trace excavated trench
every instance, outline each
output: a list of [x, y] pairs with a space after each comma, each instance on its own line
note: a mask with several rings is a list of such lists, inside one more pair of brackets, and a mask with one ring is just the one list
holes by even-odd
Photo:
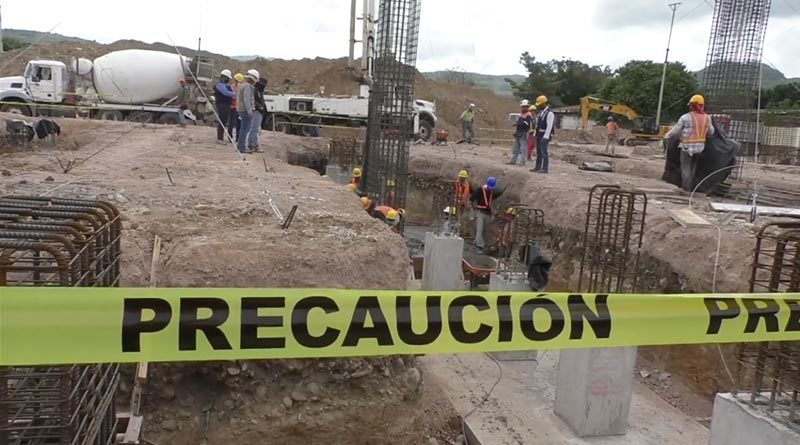
[[[666, 400], [681, 409], [686, 408], [687, 404], [700, 405], [701, 408], [690, 410], [693, 414], [703, 414], [709, 409], [715, 393], [730, 388], [730, 380], [724, 371], [716, 345], [639, 347], [639, 368], [667, 370], [688, 395], [683, 398], [693, 399], [687, 402], [668, 394]], [[576, 229], [548, 224], [548, 213], [558, 212], [557, 208], [545, 209], [545, 223], [543, 241], [540, 247], [552, 262], [547, 290], [553, 292], [573, 292], [577, 290], [583, 249], [583, 232]], [[411, 176], [408, 198], [408, 217], [407, 244], [412, 255], [421, 257], [424, 247], [424, 233], [433, 228], [439, 211], [433, 206], [434, 196], [444, 178], [435, 175], [416, 173]], [[670, 264], [650, 254], [645, 245], [640, 256], [637, 290], [643, 294], [669, 294], [694, 292], [689, 279], [676, 271]], [[496, 201], [496, 208], [503, 209], [509, 204], [524, 202], [524, 198], [513, 191], [508, 191]], [[727, 364], [734, 363], [733, 346], [722, 347]], [[652, 388], [660, 393], [664, 382], [653, 382]], [[473, 230], [471, 226], [467, 228], [466, 245], [470, 244], [469, 238]], [[496, 237], [491, 228], [487, 239]], [[422, 259], [417, 257], [413, 263], [421, 265]], [[652, 382], [643, 381], [646, 385]]]

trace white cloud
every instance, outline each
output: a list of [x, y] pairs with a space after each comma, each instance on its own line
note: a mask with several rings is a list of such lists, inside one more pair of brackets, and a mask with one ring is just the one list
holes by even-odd
[[[522, 2], [507, 0], [425, 0], [422, 5], [418, 66], [423, 70], [455, 68], [497, 74], [523, 73], [517, 59], [524, 50], [542, 60], [567, 57], [592, 64], [618, 66], [632, 59], [663, 60], [669, 24], [669, 11], [666, 0], [563, 0], [556, 2]], [[229, 55], [252, 54], [283, 58], [324, 57], [343, 57], [348, 51], [350, 2], [344, 0], [244, 1], [229, 3], [206, 0], [191, 2], [140, 0], [133, 2], [108, 2], [37, 0], [34, 14], [29, 0], [6, 0], [3, 4], [3, 27], [45, 31], [58, 24], [55, 32], [96, 40], [106, 43], [121, 39], [168, 42], [168, 34], [181, 46], [196, 47], [198, 36], [202, 34], [204, 49]], [[684, 62], [691, 70], [704, 67], [711, 20], [710, 0], [686, 0], [679, 10], [669, 60]], [[800, 60], [796, 56], [800, 35], [795, 12], [780, 0], [774, 3], [765, 52], [766, 58], [789, 76], [800, 76]]]

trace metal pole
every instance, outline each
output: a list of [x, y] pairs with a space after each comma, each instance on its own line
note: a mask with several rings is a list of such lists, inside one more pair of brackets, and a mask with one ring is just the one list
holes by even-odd
[[658, 103], [655, 126], [657, 131], [659, 129], [663, 99], [664, 88], [670, 47], [671, 39], [673, 29], [676, 9], [682, 3], [678, 2], [676, 3], [672, 3], [668, 5], [672, 10], [672, 15], [666, 51], [666, 54], [662, 72], [662, 77], [660, 87]]
[[754, 151], [754, 164], [758, 163], [759, 150], [760, 134], [760, 123], [761, 101], [762, 93], [763, 71], [763, 62], [760, 61], [761, 59], [759, 58], [759, 71], [758, 94], [756, 116], [756, 121]]
[[349, 52], [348, 63], [348, 68], [352, 69], [354, 65], [355, 47], [356, 42], [355, 35], [356, 11], [356, 0], [351, 0], [350, 33]]
[[2, 15], [0, 12], [0, 54], [4, 53], [3, 46], [2, 25]]

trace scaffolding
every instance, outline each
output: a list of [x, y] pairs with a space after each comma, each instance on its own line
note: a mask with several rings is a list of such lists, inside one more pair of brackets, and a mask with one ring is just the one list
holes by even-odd
[[[800, 432], [800, 402], [797, 397], [800, 392], [800, 342], [794, 341], [777, 342], [747, 343], [738, 346], [737, 355], [738, 366], [736, 395], [739, 400], [767, 413], [795, 430]], [[779, 293], [800, 291], [800, 223], [792, 222], [775, 222], [764, 225], [757, 234], [750, 280], [749, 293]]]
[[369, 99], [369, 114], [364, 155], [362, 191], [375, 198], [380, 203], [396, 208], [404, 207], [407, 188], [407, 177], [410, 145], [413, 138], [415, 94], [414, 88], [419, 30], [421, 0], [384, 0], [380, 3], [374, 72]]
[[[42, 197], [2, 197], [0, 201], [0, 286], [41, 286], [106, 287], [119, 286], [122, 223], [119, 211], [108, 202]], [[114, 401], [119, 381], [119, 364], [95, 364], [89, 365], [22, 367], [0, 367], [0, 444], [29, 445], [47, 444], [102, 445], [114, 443], [117, 423]]]
[[744, 111], [756, 109], [756, 95], [760, 85], [759, 81], [764, 41], [770, 10], [771, 0], [717, 0], [715, 4], [702, 87], [706, 95], [706, 111], [717, 114], [736, 114], [731, 123], [731, 136], [743, 144], [744, 153], [752, 151], [753, 142], [758, 131], [758, 126], [756, 113], [740, 114]]

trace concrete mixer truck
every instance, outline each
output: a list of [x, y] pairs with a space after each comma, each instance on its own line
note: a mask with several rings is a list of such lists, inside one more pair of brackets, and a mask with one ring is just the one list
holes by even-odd
[[[164, 123], [176, 123], [180, 108], [175, 104], [180, 87], [180, 79], [185, 76], [192, 86], [190, 71], [202, 82], [211, 82], [214, 69], [211, 65], [165, 52], [133, 49], [111, 52], [92, 61], [84, 58], [73, 58], [68, 65], [60, 61], [46, 60], [33, 60], [28, 63], [22, 76], [0, 78], [0, 111], [24, 114], [30, 116], [43, 115], [72, 117], [79, 115], [105, 120], [125, 120]], [[183, 111], [188, 119], [195, 120], [191, 108]]]

